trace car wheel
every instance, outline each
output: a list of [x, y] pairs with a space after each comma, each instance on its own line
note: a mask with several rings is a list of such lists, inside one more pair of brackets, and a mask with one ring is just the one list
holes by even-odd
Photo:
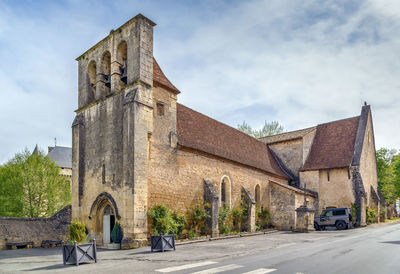
[[314, 223], [314, 227], [316, 231], [319, 231], [320, 229], [319, 225], [316, 223]]
[[346, 226], [345, 222], [341, 221], [339, 221], [336, 223], [336, 227], [338, 230], [342, 230], [346, 228]]

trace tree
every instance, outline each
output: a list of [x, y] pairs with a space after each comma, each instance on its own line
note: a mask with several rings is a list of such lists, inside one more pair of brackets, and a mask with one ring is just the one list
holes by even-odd
[[400, 154], [395, 154], [398, 152], [394, 149], [390, 150], [386, 148], [381, 148], [376, 152], [377, 160], [378, 182], [379, 187], [387, 203], [394, 204], [396, 199], [400, 196]]
[[251, 126], [249, 125], [248, 125], [244, 120], [242, 124], [237, 126], [237, 128], [238, 130], [243, 132], [249, 135], [254, 137], [253, 134], [253, 130]]
[[0, 169], [0, 216], [31, 217], [49, 217], [67, 205], [71, 203], [71, 194], [69, 180], [64, 176], [60, 174], [60, 169], [55, 162], [45, 155], [43, 151], [36, 150], [31, 154], [26, 148], [22, 153], [18, 153]]
[[394, 155], [392, 159], [391, 165], [393, 174], [393, 183], [395, 187], [396, 191], [397, 197], [400, 197], [400, 153], [399, 153], [395, 155]]
[[267, 136], [275, 135], [284, 132], [284, 127], [281, 125], [277, 121], [267, 122], [266, 120], [264, 126], [260, 129], [254, 129], [244, 121], [241, 125], [238, 125], [237, 129], [245, 133], [258, 139]]

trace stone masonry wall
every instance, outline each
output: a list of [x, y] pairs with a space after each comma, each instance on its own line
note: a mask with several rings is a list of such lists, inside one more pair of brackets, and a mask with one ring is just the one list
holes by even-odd
[[[319, 204], [318, 212], [315, 213], [318, 215], [322, 212], [322, 210], [328, 207], [351, 207], [351, 204], [355, 202], [355, 200], [352, 181], [349, 177], [349, 170], [346, 168], [341, 169], [323, 170], [319, 171]], [[329, 171], [329, 181], [328, 178], [328, 173]]]
[[[227, 198], [231, 197], [231, 208], [240, 207], [241, 195], [241, 187], [245, 186], [255, 198], [255, 188], [259, 183], [260, 187], [261, 204], [268, 209], [269, 205], [269, 180], [273, 180], [287, 184], [287, 181], [265, 173], [261, 171], [196, 151], [183, 148], [178, 148], [176, 141], [176, 95], [160, 87], [153, 87], [153, 94], [154, 102], [153, 123], [154, 121], [153, 132], [151, 138], [149, 157], [148, 204], [149, 208], [161, 203], [166, 205], [174, 209], [184, 212], [197, 204], [203, 203], [203, 187], [204, 179], [209, 179], [217, 191], [219, 196], [221, 190], [220, 185], [223, 177], [228, 176], [227, 184], [232, 184], [226, 188], [231, 190], [231, 195], [227, 195]], [[162, 104], [164, 107], [164, 115], [159, 115], [156, 110], [157, 104]]]
[[315, 129], [309, 132], [305, 135], [304, 135], [302, 140], [303, 142], [303, 157], [302, 166], [305, 163], [311, 150], [312, 145], [316, 132], [316, 128], [313, 128]]
[[297, 177], [299, 176], [299, 170], [303, 164], [303, 144], [302, 139], [298, 138], [300, 139], [296, 139], [288, 141], [271, 144], [270, 143], [269, 147], [280, 159], [289, 170]]
[[6, 242], [26, 242], [33, 241], [35, 247], [40, 247], [43, 240], [61, 240], [66, 241], [68, 237], [68, 230], [71, 219], [71, 206], [67, 206], [49, 218], [27, 218], [5, 217], [0, 217], [0, 249], [6, 248]]
[[299, 190], [295, 190], [293, 187], [287, 186], [277, 183], [271, 183], [270, 186], [271, 206], [270, 207], [272, 223], [273, 226], [281, 230], [296, 230], [296, 209], [304, 204], [304, 197], [309, 207], [314, 207], [315, 203], [315, 197], [308, 195], [304, 195], [303, 191]]
[[220, 185], [222, 177], [227, 175], [230, 180], [231, 186], [232, 208], [240, 207], [241, 197], [241, 189], [243, 185], [248, 189], [253, 197], [255, 197], [255, 186], [260, 185], [261, 201], [261, 205], [268, 209], [270, 204], [269, 193], [269, 181], [272, 180], [287, 184], [286, 180], [273, 177], [257, 170], [253, 169], [228, 161], [220, 159], [191, 150], [185, 149], [181, 149], [177, 150], [173, 153], [164, 153], [156, 150], [153, 146], [151, 156], [152, 157], [151, 166], [158, 166], [158, 168], [150, 168], [151, 172], [151, 177], [149, 181], [149, 207], [162, 203], [172, 208], [183, 212], [199, 203], [201, 204], [203, 199], [203, 182], [204, 178], [208, 178], [217, 190], [220, 197]]
[[369, 112], [368, 119], [364, 138], [360, 164], [360, 169], [359, 169], [362, 179], [366, 193], [367, 203], [368, 206], [373, 208], [378, 209], [378, 205], [372, 198], [371, 187], [377, 192], [378, 185], [377, 178], [377, 170], [376, 159], [375, 144], [372, 123], [372, 118]]

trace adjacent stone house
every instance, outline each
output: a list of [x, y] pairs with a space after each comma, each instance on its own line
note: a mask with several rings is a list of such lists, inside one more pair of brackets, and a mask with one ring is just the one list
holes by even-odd
[[260, 139], [266, 144], [291, 180], [290, 184], [300, 188], [308, 189], [318, 195], [316, 206], [316, 214], [320, 214], [323, 209], [335, 207], [351, 207], [353, 203], [359, 207], [358, 225], [365, 225], [365, 206], [375, 208], [378, 212], [383, 199], [379, 191], [377, 181], [377, 172], [374, 135], [371, 110], [369, 105], [363, 105], [360, 116], [322, 124], [314, 127], [267, 137]]
[[[79, 74], [78, 81], [78, 107], [72, 127], [72, 219], [78, 218], [85, 222], [88, 229], [102, 245], [107, 245], [110, 239], [110, 232], [115, 222], [120, 221], [123, 231], [122, 248], [137, 247], [147, 242], [149, 231], [147, 221], [147, 210], [157, 204], [163, 204], [183, 212], [197, 204], [209, 204], [212, 217], [209, 229], [213, 236], [218, 234], [217, 219], [219, 206], [224, 204], [231, 208], [239, 207], [243, 199], [249, 206], [247, 225], [247, 230], [254, 231], [255, 208], [262, 206], [271, 210], [273, 224], [280, 229], [294, 230], [304, 220], [297, 221], [296, 208], [305, 204], [318, 208], [322, 202], [316, 200], [322, 189], [319, 173], [328, 171], [315, 171], [311, 161], [309, 165], [304, 165], [314, 152], [314, 139], [318, 140], [318, 127], [308, 130], [307, 137], [299, 136], [294, 141], [289, 138], [286, 142], [270, 142], [266, 139], [258, 140], [176, 102], [180, 91], [167, 79], [153, 56], [153, 28], [156, 24], [140, 14], [124, 24], [77, 58]], [[364, 182], [371, 182], [372, 188], [375, 174], [369, 173], [370, 166], [363, 164], [372, 154], [363, 154], [358, 165], [351, 165], [350, 178], [371, 175], [370, 180], [363, 177]], [[329, 173], [332, 179], [337, 180], [333, 170]], [[359, 186], [362, 199], [367, 197]], [[373, 139], [372, 122], [370, 134]], [[360, 180], [354, 180], [361, 186]]]
[[72, 177], [72, 148], [68, 147], [59, 146], [56, 146], [52, 147], [48, 147], [48, 155], [60, 168], [60, 174], [66, 176], [70, 181]]

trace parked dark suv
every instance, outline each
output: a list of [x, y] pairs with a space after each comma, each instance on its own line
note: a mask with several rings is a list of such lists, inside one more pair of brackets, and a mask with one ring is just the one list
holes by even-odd
[[329, 209], [323, 210], [320, 216], [314, 218], [314, 228], [317, 230], [323, 230], [327, 227], [332, 226], [330, 227], [335, 227], [339, 230], [347, 229], [352, 227], [352, 217], [349, 208], [333, 208]]

